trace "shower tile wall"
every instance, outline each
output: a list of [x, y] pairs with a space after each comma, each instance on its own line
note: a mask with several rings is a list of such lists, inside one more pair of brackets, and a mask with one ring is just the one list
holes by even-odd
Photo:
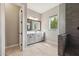
[[76, 3], [67, 3], [66, 6], [66, 33], [72, 34], [71, 35], [71, 40], [70, 41], [72, 46], [77, 47], [75, 48], [79, 48], [79, 3], [74, 4]]

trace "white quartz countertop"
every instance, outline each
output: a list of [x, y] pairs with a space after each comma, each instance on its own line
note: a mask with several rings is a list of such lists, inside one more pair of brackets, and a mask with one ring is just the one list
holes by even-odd
[[43, 33], [44, 32], [38, 31], [27, 31], [27, 34], [39, 33]]

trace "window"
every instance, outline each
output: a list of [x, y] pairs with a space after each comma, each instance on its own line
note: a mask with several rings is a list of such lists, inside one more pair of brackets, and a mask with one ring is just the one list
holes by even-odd
[[58, 22], [57, 15], [53, 16], [50, 16], [49, 19], [49, 28], [52, 29], [57, 29], [58, 27]]

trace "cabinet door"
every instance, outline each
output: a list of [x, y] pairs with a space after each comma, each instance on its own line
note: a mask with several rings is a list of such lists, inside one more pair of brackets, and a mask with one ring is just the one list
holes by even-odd
[[41, 33], [37, 33], [36, 36], [36, 42], [42, 41], [41, 40], [41, 36], [42, 38]]
[[41, 35], [41, 40], [45, 40], [45, 33], [42, 32]]
[[31, 44], [34, 43], [35, 43], [35, 34], [31, 34]]
[[31, 35], [27, 34], [27, 42], [25, 43], [30, 44], [30, 36]]
[[35, 34], [28, 34], [27, 37], [27, 44], [31, 44], [35, 43]]

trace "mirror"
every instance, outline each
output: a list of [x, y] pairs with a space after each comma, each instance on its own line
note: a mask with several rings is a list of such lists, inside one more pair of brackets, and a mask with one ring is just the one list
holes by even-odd
[[34, 20], [28, 19], [27, 20], [27, 31], [40, 31], [41, 29], [41, 21]]
[[30, 19], [27, 19], [27, 31], [30, 31], [31, 29], [31, 23]]

